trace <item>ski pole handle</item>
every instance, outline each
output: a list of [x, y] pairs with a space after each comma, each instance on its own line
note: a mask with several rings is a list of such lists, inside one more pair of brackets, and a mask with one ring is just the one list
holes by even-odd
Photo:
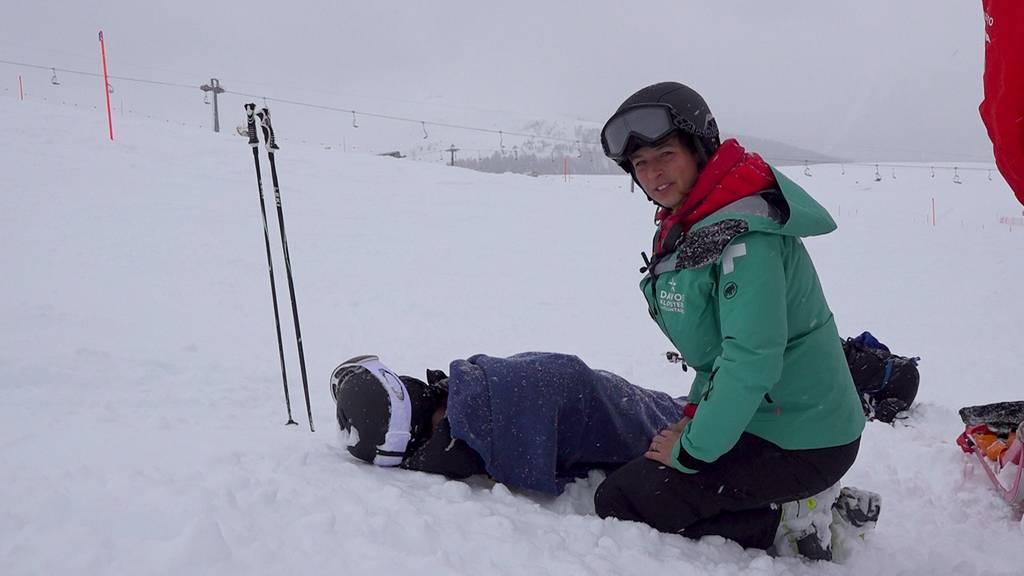
[[264, 141], [267, 148], [268, 152], [273, 152], [279, 150], [279, 147], [276, 143], [276, 138], [272, 127], [269, 110], [266, 106], [257, 114], [260, 118], [264, 135]]
[[258, 147], [259, 142], [255, 122], [255, 109], [256, 105], [253, 103], [244, 104], [247, 120], [247, 128], [249, 140], [249, 145], [254, 148]]

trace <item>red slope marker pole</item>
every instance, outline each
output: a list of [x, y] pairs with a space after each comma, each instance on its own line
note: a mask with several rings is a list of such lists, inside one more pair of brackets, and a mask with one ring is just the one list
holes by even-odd
[[106, 102], [108, 121], [109, 137], [111, 141], [115, 140], [112, 125], [112, 121], [108, 72], [106, 59], [104, 38], [102, 30], [100, 30], [98, 36], [101, 48], [101, 54], [104, 77], [104, 90]]

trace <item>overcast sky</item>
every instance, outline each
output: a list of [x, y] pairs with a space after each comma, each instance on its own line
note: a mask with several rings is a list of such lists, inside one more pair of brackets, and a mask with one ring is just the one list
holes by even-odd
[[[512, 111], [527, 117], [567, 117], [601, 123], [634, 90], [658, 80], [679, 80], [705, 95], [724, 130], [776, 139], [828, 154], [865, 159], [990, 159], [990, 148], [976, 110], [982, 96], [983, 24], [980, 0], [739, 1], [516, 1], [450, 0], [438, 2], [265, 1], [38, 0], [8, 3], [0, 23], [0, 59], [95, 71], [98, 64], [97, 29], [104, 29], [112, 74], [196, 84], [216, 75], [231, 89], [391, 114], [401, 110], [402, 101], [428, 103], [449, 121], [465, 109]], [[0, 63], [0, 79], [6, 88], [20, 69]], [[175, 97], [201, 102], [200, 92]]]

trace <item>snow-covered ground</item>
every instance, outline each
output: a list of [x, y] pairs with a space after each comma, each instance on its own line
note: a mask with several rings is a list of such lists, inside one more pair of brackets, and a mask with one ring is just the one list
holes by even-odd
[[[899, 353], [922, 356], [920, 401], [905, 425], [870, 424], [848, 483], [881, 492], [885, 500], [879, 528], [845, 566], [772, 558], [716, 538], [694, 542], [640, 525], [596, 518], [591, 500], [599, 475], [578, 483], [556, 500], [521, 494], [480, 481], [467, 484], [429, 475], [361, 466], [344, 452], [326, 382], [334, 365], [359, 353], [377, 353], [395, 370], [416, 375], [477, 352], [499, 355], [528, 350], [566, 351], [645, 386], [681, 395], [690, 375], [663, 361], [668, 344], [650, 321], [635, 283], [651, 231], [651, 206], [620, 177], [535, 178], [489, 174], [300, 145], [288, 138], [288, 116], [275, 116], [282, 146], [278, 161], [317, 432], [308, 431], [294, 344], [286, 341], [293, 412], [303, 426], [286, 426], [252, 156], [243, 139], [138, 119], [119, 120], [116, 143], [106, 142], [102, 113], [4, 99], [0, 104], [0, 196], [0, 495], [0, 574], [557, 574], [1020, 574], [1024, 567], [1024, 526], [954, 445], [960, 405], [1024, 398], [1019, 371], [1024, 328], [1019, 296], [1024, 280], [1024, 230], [998, 224], [998, 218], [1022, 213], [997, 173], [960, 171], [964, 184], [953, 184], [950, 171], [883, 169], [883, 181], [875, 183], [873, 166], [819, 166], [786, 170], [837, 216], [839, 233], [808, 241], [843, 335], [869, 329]], [[280, 246], [273, 244], [285, 333], [292, 334]]]

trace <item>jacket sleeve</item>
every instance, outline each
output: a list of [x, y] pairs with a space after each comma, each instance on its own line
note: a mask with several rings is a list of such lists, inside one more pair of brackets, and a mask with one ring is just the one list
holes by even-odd
[[767, 394], [781, 378], [784, 353], [788, 338], [786, 283], [783, 265], [783, 238], [774, 234], [755, 232], [739, 236], [728, 245], [715, 265], [718, 276], [716, 291], [722, 340], [722, 353], [715, 360], [710, 378], [700, 397], [688, 399], [699, 404], [699, 410], [684, 431], [674, 452], [681, 471], [688, 472], [698, 471], [730, 450], [739, 439]]
[[708, 383], [708, 374], [698, 371], [696, 372], [689, 391], [686, 397], [689, 402], [697, 403], [698, 399], [705, 389]]

